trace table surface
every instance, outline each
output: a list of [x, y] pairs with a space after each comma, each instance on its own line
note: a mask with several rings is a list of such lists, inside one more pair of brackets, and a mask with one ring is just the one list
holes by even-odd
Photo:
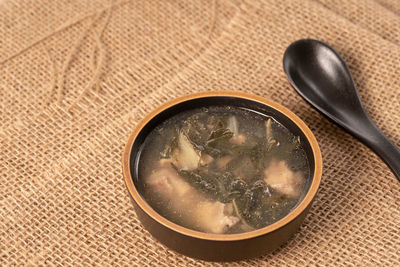
[[129, 199], [121, 173], [121, 154], [130, 131], [145, 114], [166, 101], [185, 94], [209, 90], [229, 90], [246, 92], [269, 98], [289, 108], [307, 123], [319, 142], [324, 160], [322, 181], [319, 193], [302, 227], [289, 242], [276, 251], [259, 258], [226, 265], [241, 266], [267, 265], [272, 266], [310, 265], [335, 266], [397, 266], [400, 262], [400, 184], [382, 161], [364, 146], [320, 115], [303, 101], [289, 85], [282, 68], [282, 58], [285, 48], [295, 40], [308, 37], [322, 40], [333, 46], [348, 63], [363, 102], [371, 117], [396, 144], [400, 146], [400, 2], [396, 0], [365, 0], [221, 1], [133, 1], [126, 0], [104, 1], [44, 1], [0, 0], [0, 265], [117, 265], [186, 266], [225, 265], [191, 259], [168, 249], [153, 239], [138, 220]]

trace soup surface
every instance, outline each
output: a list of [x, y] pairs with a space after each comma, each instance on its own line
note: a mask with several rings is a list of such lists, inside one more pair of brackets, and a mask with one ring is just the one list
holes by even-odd
[[182, 226], [195, 230], [209, 233], [228, 234], [247, 232], [264, 227], [277, 221], [287, 215], [303, 197], [307, 181], [310, 177], [309, 165], [299, 137], [295, 136], [286, 128], [274, 119], [242, 108], [225, 106], [212, 106], [207, 108], [195, 109], [173, 116], [154, 129], [147, 137], [140, 155], [138, 175], [143, 189], [143, 197], [155, 211], [169, 220]]

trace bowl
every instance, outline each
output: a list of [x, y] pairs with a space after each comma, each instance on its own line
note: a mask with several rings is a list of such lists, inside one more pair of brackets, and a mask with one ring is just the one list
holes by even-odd
[[[137, 215], [144, 227], [158, 240], [166, 246], [180, 253], [190, 257], [211, 261], [233, 261], [257, 257], [278, 248], [288, 240], [299, 228], [307, 213], [318, 190], [322, 172], [322, 160], [320, 150], [315, 137], [303, 121], [288, 109], [270, 100], [254, 95], [238, 92], [219, 91], [221, 92], [203, 92], [180, 97], [162, 105], [151, 112], [140, 121], [133, 130], [129, 137], [123, 152], [123, 174], [127, 188]], [[147, 135], [158, 125], [170, 117], [186, 110], [210, 106], [235, 106], [273, 117], [300, 138], [300, 142], [307, 156], [311, 177], [308, 181], [302, 200], [287, 215], [276, 222], [260, 229], [248, 232], [235, 234], [212, 234], [189, 229], [174, 223], [157, 213], [144, 199], [139, 185], [138, 164], [142, 146]]]

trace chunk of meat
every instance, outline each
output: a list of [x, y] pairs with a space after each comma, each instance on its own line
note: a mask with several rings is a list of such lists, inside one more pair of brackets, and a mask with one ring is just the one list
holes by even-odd
[[246, 136], [242, 134], [239, 134], [239, 125], [236, 116], [232, 116], [228, 118], [227, 128], [233, 133], [233, 137], [229, 140], [230, 143], [236, 145], [241, 145], [245, 143], [246, 141]]
[[218, 159], [216, 164], [219, 169], [225, 169], [229, 163], [233, 160], [233, 157], [229, 155], [225, 156], [224, 156]]
[[235, 216], [229, 216], [225, 214], [226, 205], [218, 201], [214, 202], [208, 201], [199, 201], [196, 208], [194, 212], [193, 217], [195, 225], [200, 229], [206, 232], [221, 234], [226, 232], [227, 230], [238, 222], [239, 222], [239, 218]]
[[238, 122], [236, 117], [235, 116], [231, 116], [228, 118], [227, 127], [234, 135], [237, 135], [239, 130]]
[[235, 135], [228, 141], [232, 144], [237, 145], [241, 145], [245, 143], [246, 141], [246, 136], [242, 134], [239, 134]]
[[301, 191], [301, 187], [303, 183], [304, 179], [300, 172], [292, 172], [288, 167], [286, 161], [279, 161], [273, 160], [269, 165], [264, 172], [265, 176], [264, 180], [270, 187], [283, 194], [287, 196], [292, 198], [296, 198], [300, 196]]
[[181, 198], [185, 196], [190, 190], [192, 190], [191, 186], [182, 179], [179, 176], [173, 168], [172, 168], [170, 160], [162, 159], [160, 162], [160, 168], [153, 172], [147, 180], [147, 184], [151, 186], [153, 190], [156, 194], [169, 199], [176, 198]]
[[174, 163], [179, 169], [188, 170], [193, 170], [197, 168], [198, 168], [200, 161], [200, 153], [197, 151], [189, 140], [187, 136], [182, 131], [179, 133], [178, 140], [178, 147], [173, 150], [172, 153], [172, 158], [174, 162]]
[[193, 188], [190, 184], [183, 180], [171, 166], [171, 160], [164, 159], [159, 162], [159, 168], [152, 173], [148, 178], [146, 184], [151, 187], [152, 191], [165, 201], [170, 203], [169, 207], [179, 216], [184, 226], [191, 227], [204, 232], [220, 234], [225, 232], [239, 221], [238, 217], [228, 215], [226, 211], [229, 210], [226, 205], [218, 201], [209, 201], [204, 194]]
[[214, 159], [213, 157], [205, 153], [202, 153], [200, 159], [200, 165], [202, 165], [202, 166], [210, 164]]

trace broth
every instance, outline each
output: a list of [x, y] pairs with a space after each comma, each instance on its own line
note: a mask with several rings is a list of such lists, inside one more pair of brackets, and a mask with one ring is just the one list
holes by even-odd
[[304, 194], [305, 186], [310, 178], [310, 170], [306, 155], [300, 143], [300, 138], [295, 136], [286, 128], [274, 119], [242, 108], [226, 106], [212, 106], [207, 108], [195, 109], [181, 113], [170, 118], [157, 127], [146, 137], [139, 161], [138, 179], [142, 184], [144, 198], [155, 211], [169, 220], [187, 228], [208, 233], [226, 234], [241, 233], [259, 229], [275, 222], [287, 215], [297, 204]]

